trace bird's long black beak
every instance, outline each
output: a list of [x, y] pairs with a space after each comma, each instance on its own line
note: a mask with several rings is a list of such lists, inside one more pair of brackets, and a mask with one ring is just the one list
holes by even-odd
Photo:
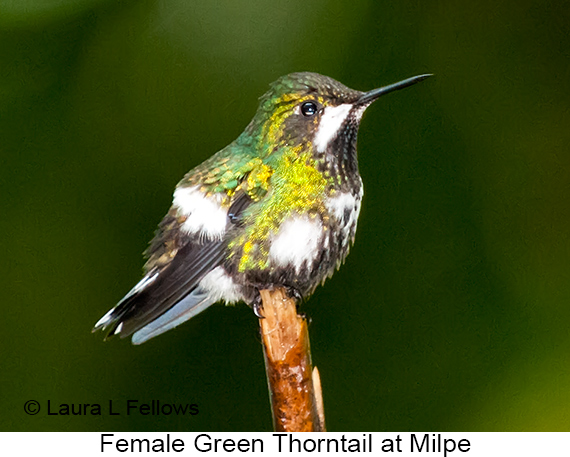
[[434, 75], [430, 74], [423, 74], [406, 79], [380, 88], [374, 89], [365, 93], [357, 100], [356, 105], [367, 105], [371, 103], [381, 96], [391, 92], [397, 90], [403, 89], [415, 84]]

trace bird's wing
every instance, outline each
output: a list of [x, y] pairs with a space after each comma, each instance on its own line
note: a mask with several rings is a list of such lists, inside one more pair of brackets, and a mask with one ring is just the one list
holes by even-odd
[[[175, 205], [160, 224], [159, 229], [147, 252], [149, 259], [145, 267], [146, 274], [140, 282], [111, 310], [96, 324], [94, 330], [108, 330], [108, 336], [118, 334], [123, 338], [129, 336], [157, 320], [157, 326], [151, 326], [138, 336], [139, 343], [167, 330], [198, 313], [213, 303], [197, 286], [204, 276], [225, 260], [226, 250], [226, 235], [239, 221], [240, 214], [252, 202], [247, 194], [239, 192], [235, 195], [229, 208], [225, 208], [225, 227], [214, 236], [209, 236], [202, 231], [188, 233], [184, 226], [192, 228], [200, 227], [204, 217], [198, 209], [193, 213], [181, 217], [179, 209]], [[176, 307], [178, 311], [174, 314], [174, 306], [183, 301], [185, 305]], [[197, 221], [192, 221], [192, 217], [202, 218]], [[183, 320], [181, 314], [186, 314]]]

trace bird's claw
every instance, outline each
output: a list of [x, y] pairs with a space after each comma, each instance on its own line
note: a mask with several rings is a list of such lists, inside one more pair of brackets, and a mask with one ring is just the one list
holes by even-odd
[[260, 295], [254, 301], [252, 305], [252, 308], [255, 315], [260, 319], [265, 319], [265, 317], [262, 313], [263, 308]]

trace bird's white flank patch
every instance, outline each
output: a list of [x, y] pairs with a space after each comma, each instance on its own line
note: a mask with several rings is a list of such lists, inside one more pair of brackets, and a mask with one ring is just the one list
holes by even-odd
[[329, 106], [325, 108], [320, 120], [320, 121], [314, 140], [314, 144], [318, 152], [324, 152], [332, 139], [335, 138], [340, 128], [350, 112], [353, 105], [349, 104], [342, 104], [337, 106]]
[[216, 302], [222, 300], [228, 303], [236, 303], [244, 298], [240, 292], [240, 288], [225, 271], [220, 265], [210, 272], [199, 282], [199, 289], [207, 291], [208, 295], [212, 302]]
[[222, 207], [219, 199], [215, 196], [209, 197], [200, 191], [198, 187], [178, 187], [174, 193], [173, 205], [178, 209], [179, 214], [186, 216], [187, 218], [181, 228], [189, 234], [200, 234], [211, 240], [214, 239], [221, 239], [225, 231], [227, 222], [227, 208]]
[[323, 229], [321, 220], [317, 218], [313, 219], [306, 215], [302, 216], [293, 217], [283, 222], [276, 236], [273, 240], [270, 249], [269, 255], [271, 260], [280, 266], [287, 266], [292, 265], [298, 273], [306, 262], [309, 269], [317, 254], [319, 246], [323, 233]]

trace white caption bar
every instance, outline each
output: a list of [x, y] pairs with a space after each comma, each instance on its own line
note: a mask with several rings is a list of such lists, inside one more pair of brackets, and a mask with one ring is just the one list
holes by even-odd
[[115, 433], [111, 432], [93, 433], [1, 433], [0, 438], [4, 455], [44, 455], [55, 451], [59, 457], [136, 455], [140, 454], [201, 455], [213, 454], [224, 455], [315, 455], [341, 454], [387, 456], [393, 455], [418, 457], [422, 455], [429, 457], [485, 457], [513, 455], [520, 457], [529, 456], [570, 457], [570, 433], [328, 433], [306, 433], [302, 434], [266, 433]]

